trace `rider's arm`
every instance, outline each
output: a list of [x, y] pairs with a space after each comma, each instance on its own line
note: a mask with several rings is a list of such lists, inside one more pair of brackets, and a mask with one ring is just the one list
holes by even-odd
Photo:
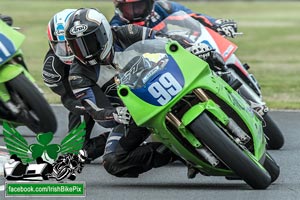
[[79, 115], [83, 114], [84, 112], [77, 106], [81, 106], [81, 104], [75, 97], [70, 87], [68, 80], [68, 71], [70, 66], [65, 64], [62, 62], [60, 60], [54, 53], [51, 48], [50, 48], [45, 57], [42, 75], [45, 85], [49, 87], [53, 92], [60, 96], [62, 104], [70, 111]]
[[186, 37], [182, 37], [178, 35], [168, 35], [162, 32], [158, 32], [150, 28], [140, 26], [131, 24], [127, 25], [126, 25], [118, 27], [113, 27], [112, 29], [117, 49], [121, 51], [132, 44], [138, 41], [149, 39], [153, 39], [156, 37], [164, 37], [172, 39], [177, 41], [185, 48], [189, 47], [191, 46], [190, 41], [188, 41]]
[[65, 77], [65, 70], [67, 66], [62, 62], [60, 60], [54, 53], [51, 48], [50, 48], [45, 57], [44, 61], [43, 70], [42, 74], [45, 85], [49, 87], [52, 91], [60, 96], [62, 96], [66, 94], [66, 90], [62, 80], [66, 79], [67, 81], [67, 77]]
[[140, 26], [131, 24], [128, 24], [130, 25], [126, 25], [117, 27], [112, 27], [112, 30], [114, 37], [116, 45], [124, 49], [134, 43], [138, 41], [144, 40], [147, 39], [153, 39], [155, 36], [156, 32], [152, 29], [145, 27]]
[[91, 66], [88, 68], [83, 66], [80, 62], [75, 59], [72, 65], [69, 77], [69, 81], [74, 94], [79, 101], [80, 101], [86, 112], [88, 112], [94, 120], [102, 126], [108, 128], [113, 127], [122, 122], [118, 118], [118, 109], [111, 106], [110, 102], [108, 98], [100, 88], [96, 84], [98, 78], [99, 72], [99, 66]]
[[222, 19], [218, 18], [218, 19], [212, 17], [204, 14], [196, 13], [182, 5], [178, 3], [169, 1], [162, 1], [158, 0], [160, 1], [156, 1], [156, 5], [157, 5], [155, 9], [162, 9], [160, 13], [166, 13], [167, 16], [174, 13], [179, 11], [183, 11], [185, 12], [205, 26], [210, 28], [223, 35], [230, 37], [235, 37], [235, 33], [237, 32], [237, 24], [233, 20], [227, 19]]
[[117, 14], [115, 14], [110, 21], [110, 25], [113, 26], [119, 26], [126, 25], [125, 21], [121, 19], [119, 15]]
[[179, 3], [171, 1], [161, 1], [159, 0], [155, 2], [156, 6], [155, 9], [159, 10], [160, 8], [161, 12], [166, 12], [168, 16], [169, 15], [176, 12], [180, 11], [184, 11], [185, 12], [195, 19], [200, 22], [204, 25], [210, 27], [212, 27], [216, 19], [210, 16], [204, 14], [196, 13], [191, 10], [183, 5]]

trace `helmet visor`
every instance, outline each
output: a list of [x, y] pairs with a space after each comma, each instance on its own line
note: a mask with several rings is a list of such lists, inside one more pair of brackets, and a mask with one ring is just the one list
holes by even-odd
[[51, 41], [51, 44], [54, 52], [57, 56], [62, 57], [68, 57], [73, 55], [73, 54], [66, 41], [58, 41], [60, 42], [55, 41]]
[[90, 60], [95, 60], [97, 63], [100, 60], [104, 59], [102, 53], [107, 51], [106, 50], [106, 49], [111, 47], [107, 47], [108, 41], [108, 36], [105, 30], [103, 25], [102, 24], [94, 31], [90, 33], [76, 38], [68, 39], [68, 42], [75, 56], [84, 63], [85, 63]]
[[71, 49], [66, 41], [51, 41], [51, 46], [56, 56], [58, 56], [60, 60], [67, 64], [71, 64], [73, 60], [74, 56]]
[[139, 1], [139, 2], [121, 3], [119, 3], [118, 8], [120, 12], [122, 15], [122, 17], [130, 21], [141, 21], [145, 19], [150, 13], [152, 9], [151, 3], [148, 1]]

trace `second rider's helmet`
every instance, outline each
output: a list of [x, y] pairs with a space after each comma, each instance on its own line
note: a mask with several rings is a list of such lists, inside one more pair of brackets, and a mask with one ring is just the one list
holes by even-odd
[[115, 10], [119, 15], [122, 19], [129, 23], [145, 21], [145, 20], [151, 13], [153, 9], [154, 1], [155, 0], [113, 0], [115, 6]]
[[58, 56], [60, 60], [66, 64], [70, 65], [72, 63], [74, 56], [65, 39], [64, 29], [65, 27], [66, 22], [70, 16], [76, 9], [66, 9], [59, 12], [52, 17], [48, 24], [47, 30], [48, 40], [50, 45], [56, 56]]
[[105, 16], [97, 10], [92, 8], [80, 8], [73, 13], [70, 17], [66, 25], [65, 30], [65, 36], [76, 58], [84, 64], [87, 65], [94, 65], [100, 63], [106, 63], [110, 64], [108, 60], [112, 57], [113, 49], [112, 47], [113, 43], [113, 37], [110, 25]]

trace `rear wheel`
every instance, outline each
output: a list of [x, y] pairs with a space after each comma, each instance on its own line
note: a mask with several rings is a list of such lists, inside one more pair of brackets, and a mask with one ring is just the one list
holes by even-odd
[[227, 137], [223, 131], [212, 121], [206, 113], [203, 113], [190, 124], [190, 128], [198, 139], [213, 152], [216, 156], [222, 160], [224, 164], [228, 167], [254, 189], [264, 189], [268, 187], [271, 183], [271, 178], [268, 172], [259, 166], [255, 161], [251, 160], [242, 149], [237, 146], [237, 144]]
[[[265, 122], [266, 122], [266, 126], [263, 128], [265, 135], [269, 138], [267, 148], [276, 150], [281, 148], [284, 144], [284, 139], [283, 135], [281, 131], [276, 124], [268, 114], [267, 112], [263, 117]], [[230, 68], [229, 71], [230, 71], [233, 78], [233, 79], [237, 79], [241, 81], [242, 85], [239, 89], [239, 92], [244, 99], [249, 100], [256, 103], [261, 104], [261, 96], [257, 90], [256, 87], [251, 86], [250, 82], [244, 79], [248, 79], [240, 73], [237, 72], [239, 72], [238, 68]]]
[[50, 132], [55, 133], [57, 128], [57, 124], [55, 116], [53, 111], [50, 106], [46, 100], [36, 87], [32, 83], [32, 82], [27, 79], [24, 74], [20, 74], [20, 75], [13, 79], [8, 82], [8, 86], [12, 93], [16, 93], [11, 98], [18, 97], [18, 99], [11, 99], [19, 106], [20, 99], [22, 102], [21, 111], [20, 116], [21, 114], [21, 120], [24, 119], [23, 123], [35, 133], [44, 132]]
[[264, 132], [267, 137], [267, 145], [268, 149], [271, 149], [276, 150], [281, 148], [284, 144], [284, 137], [281, 131], [274, 120], [270, 117], [268, 113], [266, 113], [263, 117], [266, 124], [266, 125], [263, 129]]

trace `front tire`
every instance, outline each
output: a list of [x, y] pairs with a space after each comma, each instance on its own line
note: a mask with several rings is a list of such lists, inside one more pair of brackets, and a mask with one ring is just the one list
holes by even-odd
[[16, 93], [20, 97], [27, 108], [26, 109], [27, 114], [26, 116], [30, 119], [24, 122], [27, 127], [36, 133], [45, 132], [50, 132], [55, 133], [57, 126], [56, 118], [52, 109], [49, 104], [43, 96], [35, 86], [27, 78], [24, 74], [21, 74], [16, 77], [8, 82], [9, 88]]
[[245, 181], [250, 186], [255, 189], [266, 189], [271, 183], [271, 178], [268, 172], [260, 167], [253, 161], [238, 147], [236, 143], [229, 139], [225, 134], [209, 117], [206, 113], [202, 113], [199, 117], [194, 120], [189, 126], [197, 138], [204, 144], [219, 158], [235, 173]]
[[268, 171], [271, 176], [271, 182], [272, 182], [276, 181], [279, 176], [280, 172], [280, 168], [273, 158], [271, 156], [268, 152], [266, 155], [266, 158], [264, 164], [264, 168]]
[[267, 112], [263, 117], [266, 124], [266, 126], [262, 128], [265, 134], [268, 137], [267, 142], [267, 147], [268, 149], [277, 150], [281, 148], [284, 144], [284, 137], [281, 131], [274, 121], [269, 115]]

